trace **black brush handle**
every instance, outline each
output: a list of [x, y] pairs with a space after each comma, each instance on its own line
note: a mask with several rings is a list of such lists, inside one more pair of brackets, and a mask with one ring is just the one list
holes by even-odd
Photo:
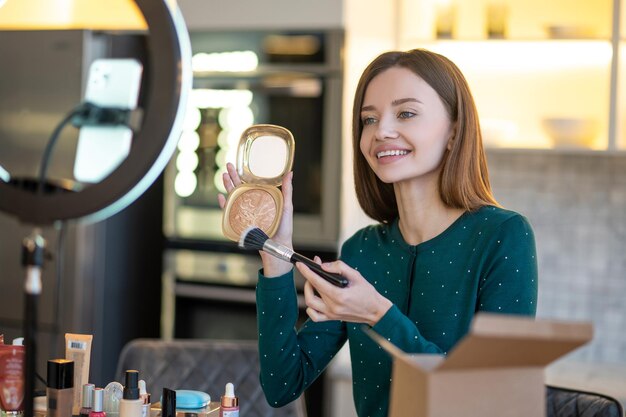
[[344, 288], [348, 285], [348, 280], [344, 277], [338, 274], [328, 272], [322, 269], [320, 265], [316, 263], [312, 260], [298, 253], [294, 253], [291, 257], [291, 262], [302, 262], [319, 275], [325, 279], [332, 284], [336, 286]]

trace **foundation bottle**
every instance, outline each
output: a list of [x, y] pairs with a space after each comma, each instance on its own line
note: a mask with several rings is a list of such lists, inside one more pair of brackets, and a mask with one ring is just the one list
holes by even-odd
[[63, 359], [54, 359], [47, 362], [47, 400], [48, 404], [47, 409], [47, 417], [72, 417], [72, 409], [74, 392], [73, 388], [74, 374], [74, 361]]
[[119, 413], [119, 417], [141, 417], [142, 415], [143, 402], [140, 398], [139, 379], [139, 374], [137, 370], [127, 370], [125, 376], [125, 383], [123, 391], [123, 397], [120, 403]]

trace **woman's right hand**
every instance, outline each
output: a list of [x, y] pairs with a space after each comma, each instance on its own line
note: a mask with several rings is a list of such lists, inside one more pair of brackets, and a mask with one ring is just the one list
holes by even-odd
[[[292, 240], [293, 224], [292, 182], [293, 172], [290, 172], [283, 176], [281, 191], [283, 196], [283, 207], [282, 214], [278, 229], [272, 239], [274, 241], [289, 248], [293, 248]], [[263, 272], [266, 277], [274, 277], [282, 275], [290, 271], [294, 266], [290, 263], [279, 259], [260, 250], [264, 270]], [[233, 164], [227, 163], [227, 171], [223, 175], [223, 183], [229, 195], [235, 187], [241, 185], [241, 180]], [[218, 203], [223, 210], [226, 203], [226, 197], [220, 193], [218, 196]]]

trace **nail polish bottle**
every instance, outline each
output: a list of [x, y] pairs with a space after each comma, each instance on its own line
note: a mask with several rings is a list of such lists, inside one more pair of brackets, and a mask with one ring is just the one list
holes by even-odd
[[225, 392], [221, 399], [219, 417], [239, 417], [239, 404], [238, 397], [235, 396], [234, 387], [232, 383], [227, 383], [225, 387]]
[[140, 398], [140, 392], [138, 384], [139, 378], [139, 373], [135, 370], [127, 370], [125, 376], [125, 383], [123, 393], [123, 397], [120, 403], [119, 413], [119, 417], [142, 417], [142, 401]]
[[80, 417], [88, 417], [92, 409], [93, 399], [93, 392], [95, 388], [95, 384], [84, 384], [82, 391], [82, 405], [79, 414]]
[[106, 417], [106, 412], [103, 411], [104, 390], [101, 388], [95, 388], [93, 391], [93, 400], [92, 409], [89, 414], [89, 417]]
[[47, 361], [47, 395], [48, 407], [47, 417], [72, 417], [73, 396], [74, 362], [70, 360], [62, 359], [55, 359]]

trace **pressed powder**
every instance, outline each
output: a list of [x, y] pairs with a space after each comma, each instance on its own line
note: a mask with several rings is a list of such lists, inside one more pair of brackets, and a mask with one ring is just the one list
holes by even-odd
[[277, 210], [277, 205], [275, 199], [269, 192], [259, 189], [249, 189], [239, 195], [237, 199], [233, 202], [230, 210], [228, 219], [234, 232], [239, 235], [251, 225], [255, 225], [267, 233], [270, 229], [276, 218]]
[[275, 234], [279, 224], [283, 208], [283, 198], [279, 187], [282, 181], [283, 176], [291, 170], [293, 162], [295, 143], [291, 132], [283, 127], [272, 125], [254, 125], [243, 131], [238, 148], [237, 159], [237, 171], [242, 182], [230, 192], [224, 209], [222, 225], [224, 236], [234, 241], [238, 241], [242, 233], [252, 225], [262, 229], [270, 238]]

